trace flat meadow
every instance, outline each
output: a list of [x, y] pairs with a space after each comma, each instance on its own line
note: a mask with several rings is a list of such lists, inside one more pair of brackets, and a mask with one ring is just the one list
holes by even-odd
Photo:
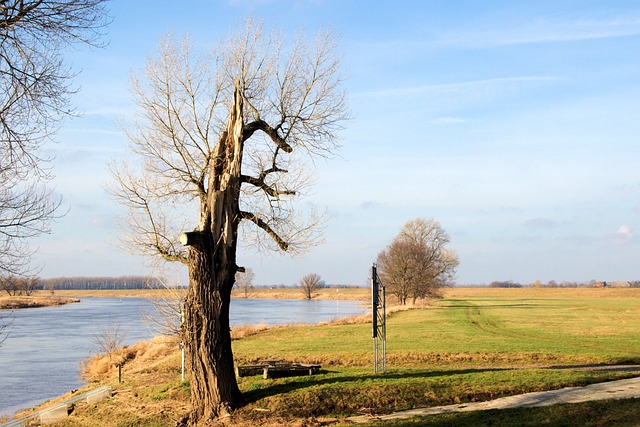
[[[478, 367], [482, 365], [520, 367], [564, 364], [640, 363], [640, 289], [478, 289], [467, 288], [463, 289], [447, 289], [444, 298], [414, 309], [396, 311], [388, 297], [389, 311], [395, 312], [387, 319], [387, 356], [390, 367], [455, 365], [469, 367]], [[234, 352], [237, 358], [249, 360], [264, 358], [301, 358], [331, 365], [339, 364], [367, 366], [372, 360], [371, 323], [349, 324], [338, 323], [329, 325], [277, 327], [268, 329], [260, 334], [235, 342]]]
[[[234, 341], [233, 349], [237, 364], [254, 363], [267, 358], [322, 364], [320, 375], [265, 380], [260, 376], [238, 378], [247, 404], [223, 425], [349, 425], [347, 417], [364, 413], [382, 414], [411, 408], [486, 400], [526, 392], [548, 390], [638, 376], [639, 369], [601, 369], [609, 365], [640, 365], [640, 289], [535, 289], [452, 288], [446, 290], [443, 298], [408, 309], [396, 310], [388, 297], [389, 316], [387, 320], [387, 371], [383, 374], [373, 374], [373, 341], [368, 316], [317, 325], [293, 325], [257, 328]], [[64, 425], [88, 425], [86, 420], [102, 420], [103, 425], [172, 425], [188, 405], [188, 383], [180, 383], [180, 355], [174, 340], [158, 338], [119, 351], [125, 362], [125, 383], [117, 384], [114, 368], [97, 358], [87, 363], [86, 376], [93, 381], [112, 385], [117, 394], [107, 403], [76, 410]], [[411, 420], [370, 424], [402, 426], [429, 425], [638, 425], [640, 400], [632, 399], [542, 408], [433, 416], [427, 420]]]

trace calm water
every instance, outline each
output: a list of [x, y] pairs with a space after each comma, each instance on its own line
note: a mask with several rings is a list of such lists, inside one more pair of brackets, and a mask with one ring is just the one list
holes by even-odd
[[[79, 375], [79, 362], [100, 350], [94, 341], [94, 337], [118, 324], [126, 331], [125, 345], [151, 338], [154, 334], [145, 323], [145, 313], [153, 312], [153, 305], [144, 299], [85, 298], [79, 303], [57, 307], [17, 310], [12, 312], [0, 311], [2, 317], [11, 321], [10, 334], [0, 349], [0, 414], [12, 414], [18, 409], [34, 406], [46, 400], [63, 394], [84, 384]], [[315, 323], [363, 313], [367, 310], [356, 301], [330, 301], [234, 299], [231, 305], [231, 325], [264, 323], [270, 325], [290, 323]]]

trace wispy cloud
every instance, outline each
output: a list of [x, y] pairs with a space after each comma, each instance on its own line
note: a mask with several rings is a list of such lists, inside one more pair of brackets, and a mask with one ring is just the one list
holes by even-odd
[[459, 31], [443, 31], [437, 38], [411, 39], [413, 40], [399, 39], [371, 44], [368, 44], [371, 49], [380, 52], [385, 52], [407, 53], [427, 50], [452, 49], [477, 49], [507, 46], [534, 44], [563, 43], [589, 40], [608, 39], [636, 36], [640, 36], [640, 10], [635, 13], [625, 13], [625, 15], [594, 15], [566, 14], [550, 15], [531, 20], [528, 15], [520, 17], [515, 16], [510, 18], [511, 23], [506, 24], [503, 16], [493, 18], [478, 26]]
[[527, 44], [568, 42], [588, 40], [616, 38], [640, 35], [640, 16], [601, 17], [593, 16], [562, 16], [558, 18], [540, 19], [517, 27], [507, 28], [502, 31], [491, 31], [477, 34], [472, 43], [500, 45], [516, 45]]
[[510, 90], [523, 85], [544, 84], [553, 82], [559, 80], [558, 76], [540, 75], [534, 75], [530, 76], [525, 76], [507, 77], [486, 79], [447, 83], [423, 85], [406, 86], [375, 91], [362, 92], [354, 94], [353, 97], [366, 96], [378, 96], [382, 97], [395, 96], [410, 96], [426, 94], [457, 93], [471, 93], [480, 91], [485, 92], [493, 92], [501, 90]]

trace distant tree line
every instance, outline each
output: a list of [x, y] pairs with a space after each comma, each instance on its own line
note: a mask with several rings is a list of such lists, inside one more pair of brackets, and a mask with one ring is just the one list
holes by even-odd
[[488, 287], [499, 288], [520, 288], [524, 287], [545, 288], [580, 288], [603, 287], [619, 287], [640, 288], [640, 281], [600, 282], [593, 280], [584, 282], [568, 281], [563, 281], [559, 283], [554, 280], [551, 280], [545, 283], [539, 280], [537, 280], [529, 284], [522, 284], [509, 280], [504, 281], [494, 281], [489, 284]]
[[522, 288], [523, 286], [522, 284], [518, 283], [509, 280], [507, 281], [495, 281], [490, 283], [488, 287], [497, 288]]
[[66, 277], [43, 279], [39, 279], [36, 288], [42, 290], [107, 290], [114, 289], [118, 290], [129, 289], [144, 289], [151, 288], [155, 289], [165, 287], [162, 281], [156, 278], [145, 276], [123, 276], [121, 277]]

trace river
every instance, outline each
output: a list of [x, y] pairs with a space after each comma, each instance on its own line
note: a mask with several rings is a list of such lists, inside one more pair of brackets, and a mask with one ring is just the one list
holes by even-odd
[[[155, 334], [147, 325], [144, 317], [155, 309], [147, 299], [131, 298], [85, 298], [81, 302], [55, 307], [25, 309], [12, 311], [0, 311], [3, 321], [10, 321], [10, 333], [0, 349], [0, 415], [12, 415], [17, 409], [32, 407], [85, 384], [79, 376], [81, 361], [100, 351], [94, 337], [118, 325], [126, 333], [124, 344], [130, 344], [151, 338]], [[368, 310], [358, 301], [312, 300], [233, 299], [231, 306], [231, 325], [264, 323], [270, 325], [293, 323], [316, 323], [364, 313]]]

